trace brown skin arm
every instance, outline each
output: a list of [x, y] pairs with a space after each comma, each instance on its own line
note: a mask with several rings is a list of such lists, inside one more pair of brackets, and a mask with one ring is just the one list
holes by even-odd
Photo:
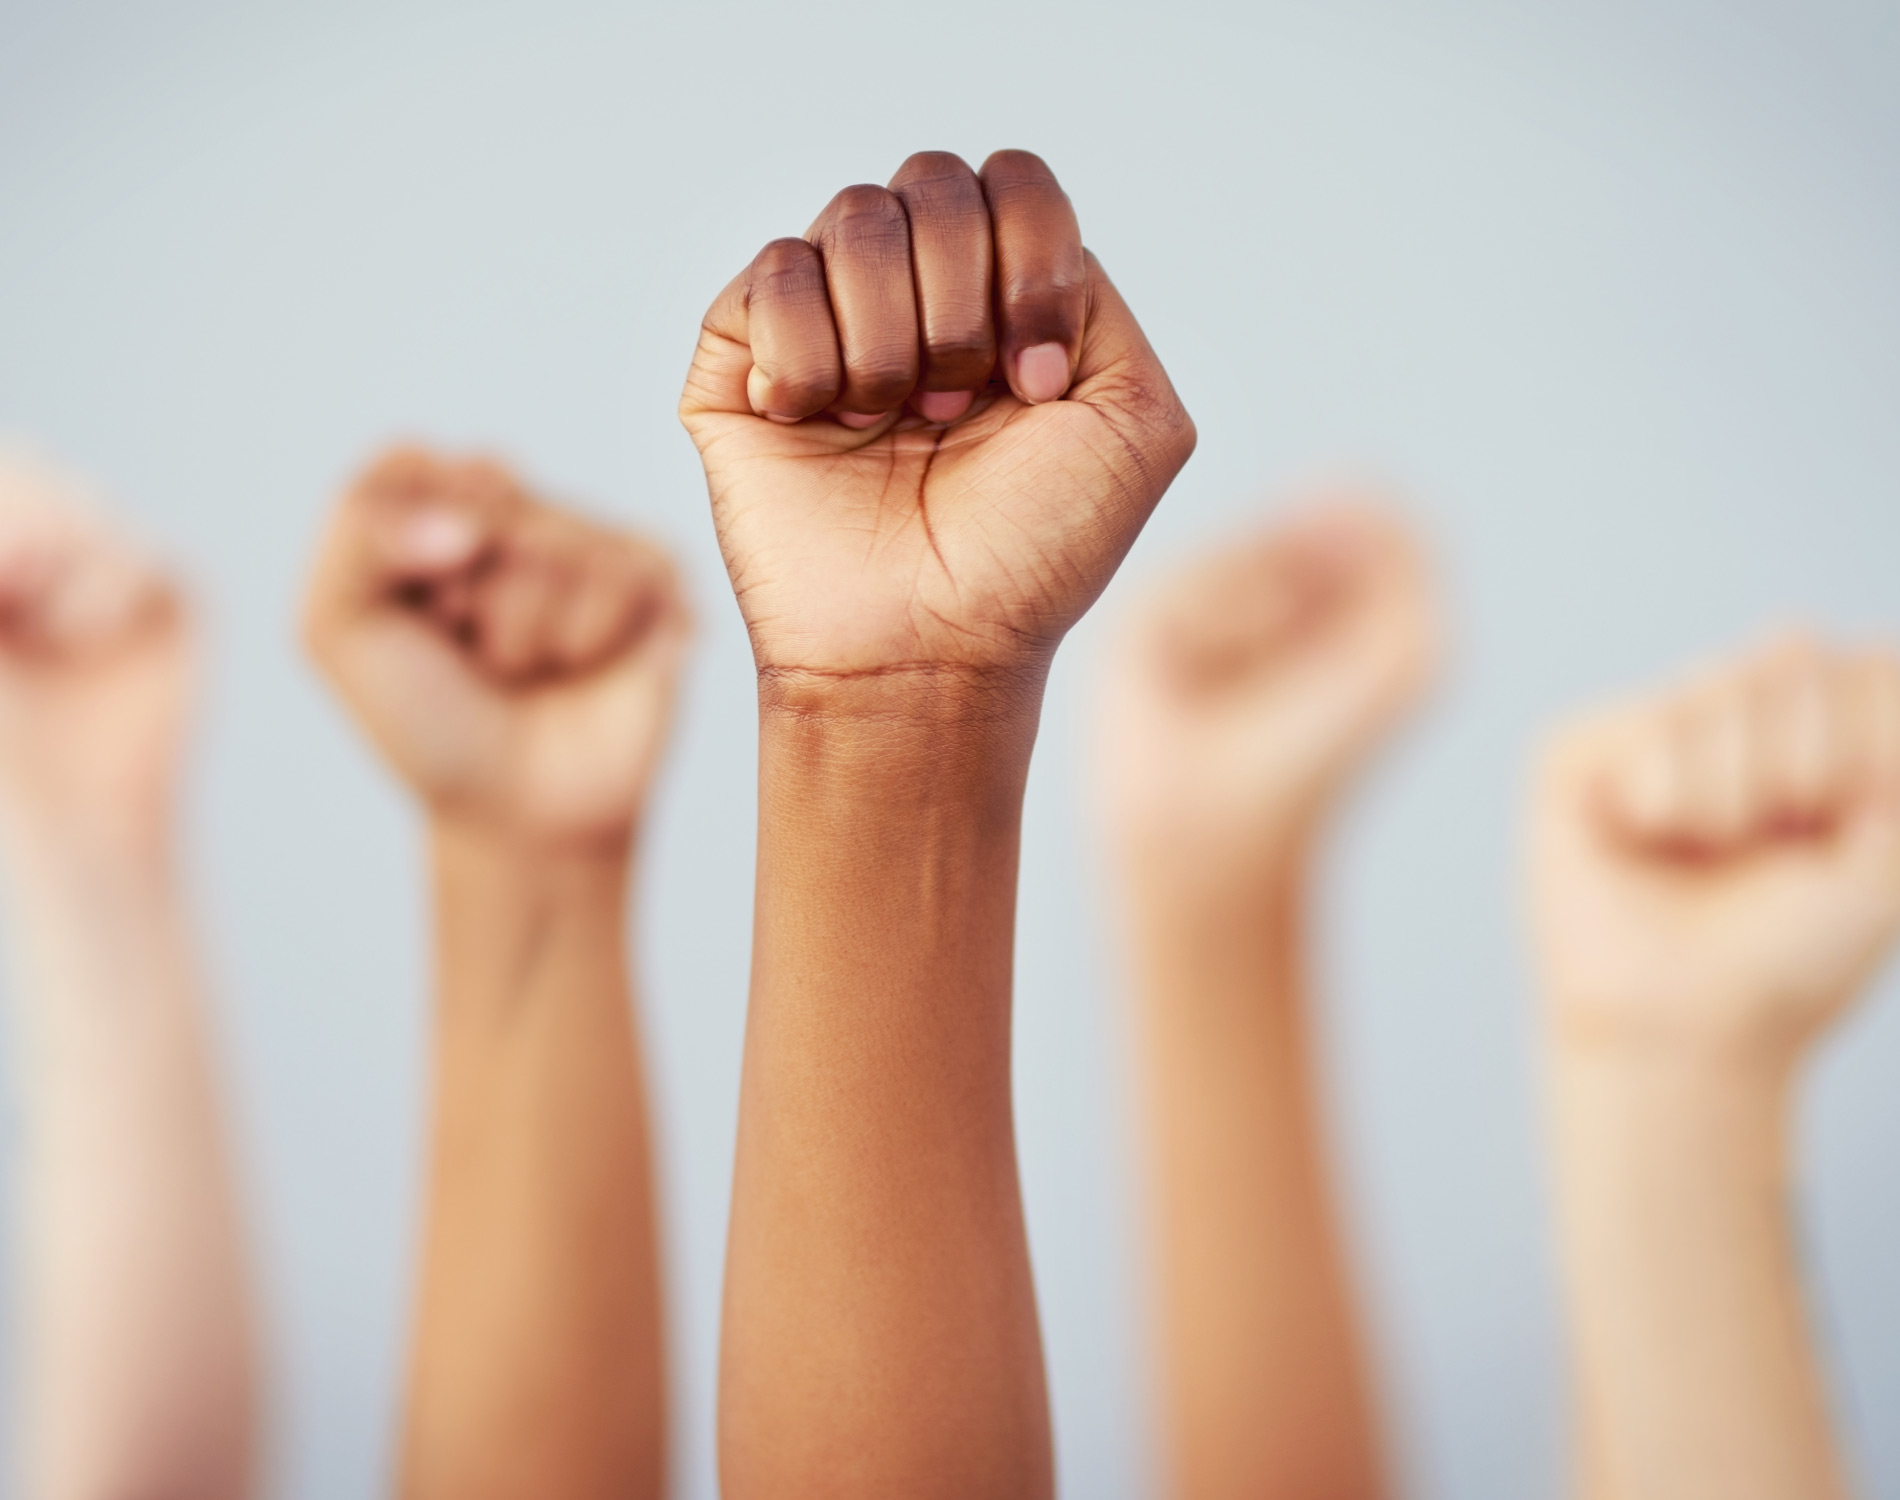
[[978, 173], [945, 152], [911, 157], [887, 188], [844, 189], [801, 240], [774, 241], [708, 313], [680, 409], [706, 466], [714, 518], [761, 676], [760, 829], [754, 960], [728, 1262], [720, 1398], [721, 1483], [729, 1500], [1040, 1499], [1054, 1487], [1048, 1414], [1014, 1150], [1009, 1075], [1011, 952], [1021, 797], [1048, 664], [1061, 637], [1096, 597], [1193, 445], [1193, 429], [1116, 290], [1082, 246], [1073, 210], [1045, 164], [1024, 152], [998, 152]]
[[769, 704], [762, 725], [758, 907], [725, 1308], [721, 1395], [722, 1469], [727, 1494], [1033, 1496], [1053, 1490], [1039, 1332], [1017, 1178], [1010, 1093], [1010, 981], [1019, 814], [1035, 704], [963, 702], [958, 694], [940, 722], [861, 722]]
[[398, 452], [376, 465], [340, 502], [313, 581], [306, 621], [313, 652], [361, 724], [428, 809], [435, 924], [434, 1094], [423, 1261], [402, 1445], [401, 1492], [412, 1500], [659, 1496], [665, 1477], [664, 1357], [648, 1114], [629, 978], [625, 911], [636, 829], [669, 714], [685, 622], [667, 564], [649, 545], [537, 502], [497, 466]]

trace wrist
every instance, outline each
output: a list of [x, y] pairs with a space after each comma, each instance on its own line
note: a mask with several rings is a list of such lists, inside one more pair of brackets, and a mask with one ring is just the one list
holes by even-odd
[[761, 723], [790, 720], [893, 726], [913, 724], [951, 730], [987, 724], [1014, 722], [1039, 715], [1049, 664], [1047, 657], [1031, 657], [1020, 663], [993, 665], [923, 662], [899, 663], [865, 671], [838, 671], [778, 665], [760, 665], [757, 674]]
[[519, 1015], [525, 996], [591, 995], [597, 987], [564, 981], [559, 976], [605, 968], [617, 969], [624, 961], [631, 834], [619, 840], [551, 841], [499, 832], [492, 825], [439, 818], [432, 822], [429, 841], [434, 895], [438, 1015], [454, 1029], [473, 1024], [483, 1034]]
[[1201, 837], [1188, 830], [1133, 837], [1125, 827], [1115, 841], [1122, 885], [1134, 915], [1145, 924], [1210, 934], [1257, 926], [1267, 914], [1287, 911], [1303, 904], [1312, 861], [1312, 841], [1305, 831], [1287, 828], [1262, 836], [1241, 837], [1211, 833]]
[[555, 895], [594, 886], [623, 886], [636, 838], [632, 823], [576, 834], [547, 834], [465, 815], [436, 812], [430, 816], [428, 834], [431, 862], [439, 884], [509, 888], [528, 893]]
[[1781, 1087], [1794, 1077], [1813, 1032], [1773, 998], [1732, 984], [1685, 985], [1663, 993], [1648, 985], [1590, 989], [1558, 984], [1551, 986], [1548, 1007], [1548, 1043], [1553, 1059], [1591, 1071], [1631, 1076], [1773, 1080]]
[[1615, 1049], [1569, 1045], [1556, 1048], [1550, 1064], [1557, 1130], [1572, 1152], [1579, 1150], [1622, 1163], [1620, 1170], [1630, 1174], [1666, 1175], [1679, 1163], [1698, 1176], [1722, 1163], [1752, 1163], [1752, 1175], [1779, 1177], [1783, 1165], [1792, 1083], [1790, 1070], [1766, 1060], [1708, 1051]]
[[850, 807], [853, 822], [941, 810], [994, 811], [1012, 823], [1020, 816], [1020, 799], [1039, 722], [1043, 680], [1040, 673], [943, 667], [910, 668], [844, 676], [773, 670], [760, 672], [761, 778], [768, 799], [775, 785], [797, 785], [806, 809], [814, 811], [835, 797]]
[[507, 809], [431, 801], [424, 802], [430, 841], [437, 858], [448, 858], [477, 865], [495, 863], [533, 869], [556, 877], [562, 872], [604, 868], [625, 863], [637, 845], [640, 826], [637, 810], [579, 821], [521, 816]]
[[10, 802], [0, 809], [0, 855], [16, 879], [40, 882], [169, 881], [175, 864], [175, 826], [169, 808], [132, 809], [96, 806], [77, 811], [57, 810]]

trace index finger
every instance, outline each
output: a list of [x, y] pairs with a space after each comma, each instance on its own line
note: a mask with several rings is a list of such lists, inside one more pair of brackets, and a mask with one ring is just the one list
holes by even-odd
[[1078, 365], [1086, 313], [1087, 272], [1079, 229], [1071, 203], [1047, 165], [1031, 152], [1008, 150], [992, 154], [980, 173], [993, 224], [998, 353], [1010, 389], [1025, 403], [1038, 404], [1060, 398], [1068, 389]]

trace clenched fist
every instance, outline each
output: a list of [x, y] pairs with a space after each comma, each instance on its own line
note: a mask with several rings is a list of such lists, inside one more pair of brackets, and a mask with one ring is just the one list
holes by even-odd
[[96, 512], [75, 482], [16, 451], [0, 452], [0, 793], [10, 820], [50, 831], [114, 838], [150, 835], [168, 815], [195, 661], [180, 596], [168, 577]]
[[1108, 662], [1101, 750], [1107, 816], [1141, 858], [1159, 860], [1179, 878], [1220, 878], [1301, 852], [1306, 835], [1342, 785], [1415, 702], [1428, 682], [1437, 654], [1438, 624], [1425, 567], [1415, 540], [1395, 517], [1361, 502], [1322, 502], [1178, 575], [1153, 596]]
[[624, 833], [636, 819], [669, 719], [687, 626], [673, 568], [652, 544], [540, 503], [505, 468], [400, 450], [379, 460], [341, 499], [324, 542], [306, 602], [305, 629], [310, 651], [378, 747], [435, 813], [545, 842], [582, 841]]
[[706, 317], [680, 410], [706, 466], [716, 527], [762, 675], [814, 687], [840, 679], [899, 673], [1039, 676], [1060, 638], [1097, 596], [1194, 445], [1194, 429], [1126, 306], [1082, 242], [1070, 202], [1041, 159], [1005, 150], [975, 172], [950, 153], [923, 153], [908, 159], [887, 187], [855, 186], [838, 193], [804, 238], [775, 240], [725, 289]]
[[1648, 1044], [1785, 1060], [1850, 1002], [1900, 931], [1900, 657], [1787, 641], [1770, 646], [1661, 697], [1591, 719], [1559, 736], [1547, 760], [1535, 802], [1534, 859], [1538, 933], [1561, 1040]]

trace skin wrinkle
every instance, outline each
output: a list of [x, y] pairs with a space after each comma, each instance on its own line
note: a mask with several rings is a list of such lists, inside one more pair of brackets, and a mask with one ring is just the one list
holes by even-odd
[[[941, 440], [932, 442], [925, 456], [923, 472], [918, 481], [918, 516], [928, 541], [931, 555], [937, 562], [940, 570], [951, 580], [954, 597], [958, 592], [953, 572], [943, 552], [931, 522], [928, 497], [929, 478], [937, 456], [941, 449]], [[938, 623], [948, 623], [940, 615]]]
[[[837, 201], [900, 217], [912, 254], [831, 221], [819, 225], [835, 331], [852, 337], [845, 408], [866, 416], [867, 367], [895, 339], [921, 387], [972, 390], [964, 418], [946, 427], [892, 406], [864, 429], [821, 417], [808, 427], [758, 420], [750, 393], [765, 390], [751, 352], [766, 318], [729, 282], [708, 318], [680, 414], [706, 457], [714, 520], [752, 640], [760, 685], [760, 836], [754, 956], [722, 1333], [720, 1479], [731, 1500], [905, 1496], [912, 1500], [1040, 1500], [1052, 1491], [1047, 1405], [1014, 1154], [1009, 1068], [1011, 965], [1022, 790], [1050, 659], [1061, 636], [1094, 598], [1188, 448], [1178, 427], [1154, 467], [1134, 469], [1073, 410], [1020, 411], [1005, 379], [948, 380], [956, 352], [924, 347], [948, 332], [987, 352], [998, 312], [996, 256], [1019, 271], [1046, 249], [1072, 274], [1083, 253], [1067, 202], [1010, 197], [1000, 227], [976, 174], [956, 163], [963, 199], [930, 216], [948, 186], [915, 187], [952, 164], [919, 157], [897, 174], [891, 194], [856, 188]], [[1120, 304], [1106, 304], [1112, 355], [1166, 382]], [[992, 174], [1050, 180], [1040, 161], [997, 156]], [[1079, 345], [1087, 310], [1079, 297], [1060, 316]], [[1138, 513], [1122, 494], [1128, 483], [1156, 485]], [[1017, 335], [1036, 310], [1011, 305]]]
[[[919, 497], [918, 514], [931, 543], [931, 551], [939, 565], [945, 581], [956, 587], [956, 581], [937, 542], [928, 518], [926, 500]], [[906, 517], [899, 514], [897, 526], [887, 530], [869, 529], [866, 558], [877, 556], [879, 542], [895, 545], [902, 538]], [[928, 439], [928, 446], [923, 452], [925, 480], [943, 447], [945, 434], [956, 432], [951, 428], [939, 433], [919, 432], [913, 436]], [[886, 485], [884, 493], [887, 498], [893, 494], [900, 459], [907, 456], [915, 459], [916, 453], [905, 455], [893, 449], [888, 456]], [[991, 503], [990, 512], [1003, 522], [1015, 526], [1019, 534], [1024, 534], [1020, 524], [1008, 516], [1005, 502], [1001, 498]], [[1072, 579], [1057, 580], [1045, 573], [1039, 580], [1045, 593], [1050, 592], [1052, 582], [1073, 583]], [[928, 616], [941, 624], [951, 625], [949, 617], [939, 610], [931, 609]], [[1009, 639], [1017, 645], [1034, 638], [1020, 632]], [[831, 456], [813, 454], [805, 456], [808, 461]], [[750, 591], [749, 581], [738, 585], [742, 590]], [[831, 494], [843, 492], [840, 484]], [[900, 507], [890, 506], [887, 511], [898, 511]], [[1012, 421], [1022, 414], [1012, 414]]]
[[[826, 281], [835, 302], [840, 287], [833, 284], [835, 261], [850, 268], [852, 282], [903, 265], [909, 277], [909, 219], [901, 201], [888, 190], [867, 184], [841, 191], [808, 235], [824, 264]], [[855, 392], [865, 411], [891, 410], [905, 399], [915, 382], [917, 354], [915, 331], [890, 329], [885, 336], [866, 339], [862, 327], [839, 329], [844, 363], [844, 389]], [[914, 287], [908, 300], [914, 313]]]
[[[993, 249], [985, 240], [985, 286], [978, 295], [966, 300], [943, 296], [928, 301], [922, 284], [921, 258], [912, 259], [912, 291], [925, 347], [919, 389], [930, 391], [964, 389], [961, 371], [981, 371], [984, 380], [992, 373], [996, 354], [995, 341], [987, 322], [992, 293], [987, 284], [993, 277]], [[911, 178], [893, 190], [914, 232], [917, 218], [908, 195], [915, 193], [922, 201], [923, 217], [948, 220], [962, 216], [944, 210], [974, 208], [982, 202], [979, 185], [976, 204], [969, 203], [963, 194], [940, 191], [953, 183], [960, 187], [970, 181], [966, 172], [948, 173], [925, 178]], [[957, 332], [946, 332], [946, 325]]]

